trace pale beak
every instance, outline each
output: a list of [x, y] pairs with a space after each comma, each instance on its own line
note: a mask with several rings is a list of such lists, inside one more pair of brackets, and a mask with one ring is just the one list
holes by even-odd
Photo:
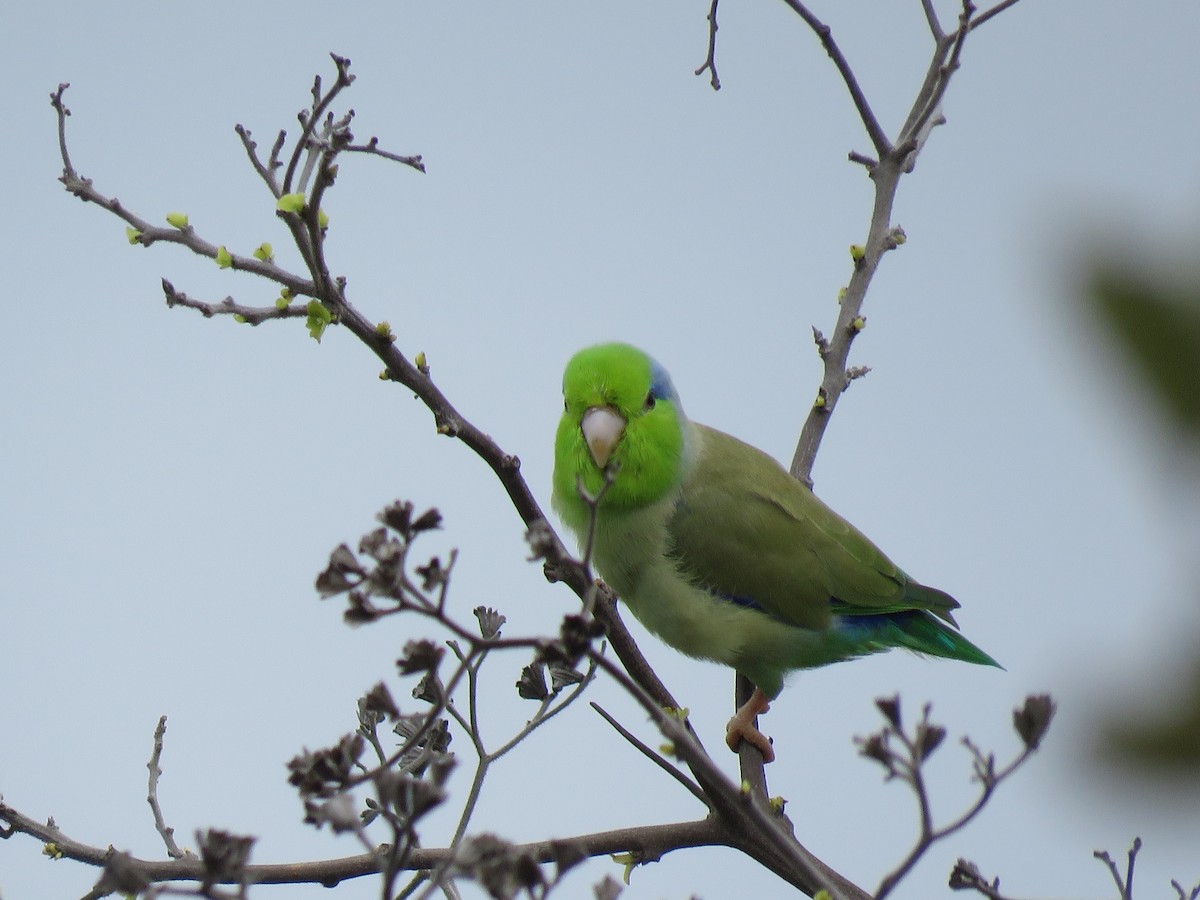
[[622, 437], [627, 421], [610, 407], [590, 407], [584, 414], [581, 421], [581, 429], [591, 456], [598, 467], [603, 470], [607, 465], [612, 453]]

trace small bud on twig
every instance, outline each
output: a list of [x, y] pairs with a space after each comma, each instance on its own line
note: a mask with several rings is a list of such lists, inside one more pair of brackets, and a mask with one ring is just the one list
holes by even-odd
[[813, 338], [818, 350], [818, 353], [823, 359], [829, 351], [829, 346], [828, 341], [822, 332], [816, 326], [812, 326]]
[[876, 698], [875, 704], [888, 722], [895, 728], [901, 729], [901, 717], [900, 696], [897, 694], [889, 698]]
[[1013, 719], [1014, 727], [1027, 748], [1031, 750], [1037, 749], [1049, 726], [1055, 712], [1055, 705], [1049, 695], [1029, 695], [1022, 708], [1013, 711]]

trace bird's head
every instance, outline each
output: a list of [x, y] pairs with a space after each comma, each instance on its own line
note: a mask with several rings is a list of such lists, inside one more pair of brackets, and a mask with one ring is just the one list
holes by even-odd
[[626, 344], [613, 343], [594, 346], [578, 352], [567, 365], [563, 380], [564, 412], [557, 431], [555, 462], [555, 494], [562, 498], [576, 494], [579, 479], [587, 491], [596, 494], [604, 485], [606, 468], [612, 468], [613, 482], [603, 498], [606, 505], [639, 506], [659, 499], [680, 481], [686, 454], [685, 417], [668, 372], [646, 353]]

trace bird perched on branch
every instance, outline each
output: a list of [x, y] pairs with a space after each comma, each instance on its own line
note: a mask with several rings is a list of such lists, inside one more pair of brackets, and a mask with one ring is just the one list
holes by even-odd
[[553, 505], [569, 528], [586, 543], [595, 507], [593, 558], [596, 569], [644, 626], [684, 654], [729, 665], [752, 681], [757, 690], [728, 723], [726, 741], [733, 750], [745, 739], [758, 748], [767, 762], [775, 758], [770, 740], [755, 727], [755, 719], [781, 691], [785, 674], [899, 647], [919, 653], [993, 666], [999, 664], [960, 634], [950, 611], [960, 605], [950, 594], [915, 582], [863, 535], [766, 454], [729, 435], [687, 420], [668, 372], [647, 354], [627, 344], [611, 343], [581, 350], [567, 365], [563, 379], [564, 411], [556, 434]]

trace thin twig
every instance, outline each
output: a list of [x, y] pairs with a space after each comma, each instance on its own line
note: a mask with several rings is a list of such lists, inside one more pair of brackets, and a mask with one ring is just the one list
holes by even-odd
[[933, 0], [921, 0], [923, 12], [924, 12], [928, 26], [935, 42], [940, 42], [945, 35], [933, 4]]
[[[899, 707], [898, 698], [888, 703], [879, 700], [881, 710], [895, 709], [895, 718], [888, 716], [889, 724], [879, 736], [870, 740], [856, 739], [862, 748], [862, 754], [885, 765], [889, 778], [899, 778], [909, 784], [917, 797], [919, 809], [919, 834], [913, 846], [903, 860], [881, 880], [874, 896], [878, 900], [888, 896], [932, 846], [962, 829], [982, 811], [999, 785], [1021, 767], [1038, 748], [1040, 739], [1031, 742], [1025, 739], [1023, 750], [1003, 769], [996, 770], [994, 756], [983, 752], [967, 737], [961, 741], [971, 754], [973, 774], [980, 784], [980, 792], [975, 801], [955, 819], [940, 828], [933, 825], [931, 805], [922, 767], [945, 736], [945, 730], [929, 721], [931, 708], [927, 703], [912, 737], [900, 727]], [[889, 738], [897, 741], [903, 746], [903, 753], [890, 749]]]
[[[939, 123], [941, 106], [952, 75], [959, 69], [962, 50], [967, 36], [971, 29], [971, 23], [975, 8], [972, 0], [963, 0], [958, 29], [938, 41], [930, 73], [935, 73], [932, 82], [932, 88], [923, 99], [919, 98], [901, 132], [898, 142], [898, 150], [904, 153], [906, 170], [911, 171], [915, 155], [920, 150], [932, 127]], [[927, 73], [926, 86], [930, 85], [930, 78]]]
[[366, 144], [351, 144], [344, 147], [341, 152], [360, 153], [378, 156], [411, 167], [424, 174], [426, 170], [422, 155], [401, 155], [378, 148], [378, 139], [373, 135]]
[[861, 120], [877, 153], [882, 157], [890, 150], [891, 144], [871, 108], [852, 69], [832, 35], [831, 29], [819, 19], [799, 0], [782, 0], [786, 5], [799, 15], [816, 35], [833, 61], [850, 93]]
[[[282, 190], [275, 179], [273, 171], [261, 162], [257, 154], [257, 144], [252, 140], [251, 132], [241, 124], [237, 124], [234, 131], [239, 137], [254, 169], [277, 200], [282, 194]], [[285, 134], [281, 131], [281, 140]], [[279, 147], [280, 142], [274, 146]]]
[[708, 48], [706, 60], [703, 65], [694, 71], [694, 75], [698, 76], [707, 70], [711, 74], [710, 83], [713, 91], [719, 91], [721, 87], [716, 65], [715, 58], [717, 32], [719, 28], [717, 21], [717, 13], [720, 0], [712, 0], [707, 19], [709, 26]]
[[949, 886], [953, 891], [968, 890], [973, 890], [991, 900], [1014, 900], [1001, 894], [998, 878], [989, 881], [984, 877], [975, 864], [967, 860], [959, 858], [952, 870], [949, 879]]
[[[482, 736], [478, 729], [477, 702], [474, 691], [479, 666], [487, 650], [479, 651], [475, 665], [466, 665], [466, 657], [461, 657], [468, 671], [469, 687], [470, 723], [465, 722], [459, 714], [455, 714], [460, 724], [466, 727], [477, 752], [477, 765], [454, 833], [448, 845], [450, 849], [457, 847], [462, 840], [481, 795], [483, 783], [491, 766], [536, 730], [572, 703], [593, 680], [596, 666], [591, 665], [584, 677], [557, 705], [553, 705], [554, 694], [547, 696], [541, 703], [537, 712], [512, 738], [494, 751], [488, 752], [484, 746]], [[453, 710], [448, 700], [446, 708]]]
[[151, 808], [156, 829], [162, 838], [169, 856], [173, 859], [180, 859], [193, 856], [190, 852], [180, 849], [174, 839], [174, 828], [167, 825], [158, 800], [158, 782], [162, 772], [160, 765], [161, 755], [163, 750], [167, 719], [165, 715], [160, 717], [154, 733], [153, 749], [151, 757], [147, 765], [149, 771], [147, 801]]
[[1003, 0], [993, 7], [974, 17], [970, 25], [971, 31], [976, 29], [994, 17], [1015, 5], [1020, 0]]
[[349, 73], [350, 59], [331, 53], [330, 56], [334, 63], [337, 73], [335, 83], [324, 96], [320, 96], [320, 80], [319, 76], [314, 80], [313, 102], [310, 112], [304, 122], [304, 127], [300, 136], [297, 140], [286, 171], [282, 187], [284, 193], [292, 193], [296, 168], [302, 155], [308, 150], [312, 132], [329, 106], [340, 92], [351, 84], [355, 77]]
[[[81, 177], [73, 166], [66, 143], [65, 120], [70, 113], [61, 100], [63, 93], [69, 85], [61, 84], [56, 92], [51, 95], [51, 102], [57, 114], [60, 140], [60, 154], [64, 168], [59, 180], [69, 192], [85, 202], [95, 203], [124, 221], [130, 226], [129, 236], [131, 242], [148, 247], [159, 242], [172, 243], [184, 246], [199, 256], [216, 259], [221, 247], [200, 237], [193, 225], [187, 224], [183, 227], [160, 227], [154, 225], [125, 207], [118, 199], [105, 195], [94, 186], [92, 179]], [[281, 268], [269, 259], [262, 260], [229, 252], [229, 267], [263, 277], [278, 284], [296, 296], [311, 296], [316, 292], [313, 282], [300, 278]]]
[[878, 165], [878, 160], [873, 157], [868, 156], [857, 151], [852, 150], [848, 153], [847, 157], [849, 161], [863, 166], [870, 172]]
[[302, 318], [308, 315], [304, 307], [291, 305], [280, 307], [251, 307], [240, 304], [228, 297], [218, 303], [197, 300], [180, 291], [176, 290], [171, 282], [163, 277], [162, 286], [168, 307], [180, 306], [198, 311], [206, 318], [224, 315], [238, 317], [247, 324], [258, 325], [265, 321], [279, 319]]
[[1105, 864], [1119, 892], [1119, 900], [1133, 900], [1132, 887], [1136, 857], [1142, 846], [1141, 837], [1135, 837], [1127, 854], [1127, 865], [1125, 874], [1123, 879], [1116, 863], [1107, 851], [1094, 851], [1093, 856]]
[[[574, 703], [595, 678], [596, 666], [593, 660], [580, 681], [573, 687], [556, 703], [549, 704], [544, 710], [540, 708], [537, 715], [506, 743], [491, 753], [492, 760], [498, 759], [507, 753], [530, 734], [557, 716]], [[555, 698], [553, 693], [550, 699]]]
[[711, 806], [710, 801], [701, 788], [662, 756], [654, 751], [622, 725], [600, 705], [593, 701], [588, 704], [612, 727], [628, 742], [652, 762], [681, 784], [699, 800], [707, 806]]

